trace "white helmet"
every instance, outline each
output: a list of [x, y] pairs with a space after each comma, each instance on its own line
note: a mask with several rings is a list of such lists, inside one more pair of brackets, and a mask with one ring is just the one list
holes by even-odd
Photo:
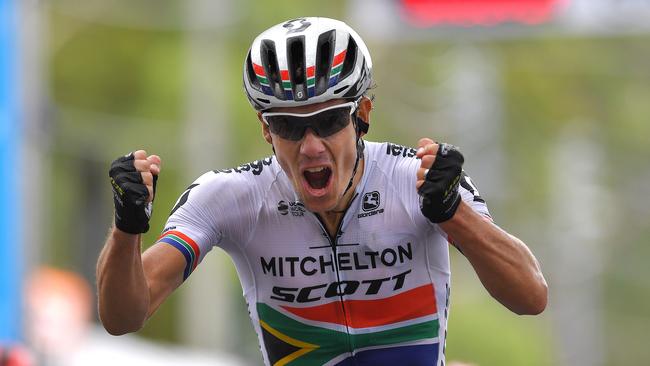
[[345, 23], [333, 19], [314, 17], [307, 17], [290, 20], [271, 27], [254, 40], [245, 62], [243, 82], [245, 91], [253, 107], [259, 111], [277, 107], [291, 107], [308, 105], [333, 99], [346, 98], [359, 98], [372, 84], [372, 61], [366, 45], [356, 32]]

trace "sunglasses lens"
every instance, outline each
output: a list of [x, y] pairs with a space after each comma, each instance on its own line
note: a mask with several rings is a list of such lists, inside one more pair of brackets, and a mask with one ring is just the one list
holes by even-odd
[[303, 138], [306, 128], [310, 128], [320, 137], [328, 137], [338, 132], [347, 126], [351, 120], [350, 116], [351, 106], [339, 107], [328, 110], [306, 117], [278, 114], [266, 116], [266, 120], [269, 126], [271, 132], [285, 139], [297, 141]]
[[305, 132], [306, 126], [304, 119], [294, 116], [282, 115], [266, 116], [270, 131], [284, 139], [295, 141], [297, 141], [301, 139]]
[[313, 116], [311, 124], [316, 132], [321, 137], [327, 137], [338, 132], [348, 125], [351, 119], [350, 116], [350, 106], [345, 108], [339, 108], [328, 110]]

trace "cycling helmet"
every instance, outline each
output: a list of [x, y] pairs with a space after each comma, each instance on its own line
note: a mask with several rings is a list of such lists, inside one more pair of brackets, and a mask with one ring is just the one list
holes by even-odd
[[271, 27], [254, 40], [245, 61], [243, 83], [248, 99], [256, 110], [261, 111], [276, 107], [291, 107], [308, 105], [338, 98], [357, 98], [363, 95], [371, 85], [372, 61], [366, 45], [356, 32], [345, 23], [333, 19], [314, 17], [307, 17], [290, 20]]

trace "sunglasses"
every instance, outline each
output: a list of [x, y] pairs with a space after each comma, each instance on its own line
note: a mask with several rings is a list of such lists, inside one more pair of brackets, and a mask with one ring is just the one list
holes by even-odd
[[307, 128], [311, 128], [319, 137], [328, 137], [340, 131], [350, 123], [352, 114], [356, 111], [358, 105], [357, 101], [334, 105], [314, 112], [303, 114], [279, 112], [274, 112], [262, 113], [262, 119], [269, 127], [270, 131], [284, 139], [295, 141], [302, 140]]

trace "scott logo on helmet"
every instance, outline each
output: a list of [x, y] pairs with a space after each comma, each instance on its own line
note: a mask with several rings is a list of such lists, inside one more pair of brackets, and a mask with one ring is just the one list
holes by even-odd
[[[303, 18], [299, 19], [294, 19], [289, 21], [283, 25], [283, 27], [288, 29], [287, 34], [292, 33], [297, 33], [302, 31], [308, 28], [311, 24], [310, 22]], [[297, 28], [293, 28], [297, 26], [297, 24], [301, 26]]]

